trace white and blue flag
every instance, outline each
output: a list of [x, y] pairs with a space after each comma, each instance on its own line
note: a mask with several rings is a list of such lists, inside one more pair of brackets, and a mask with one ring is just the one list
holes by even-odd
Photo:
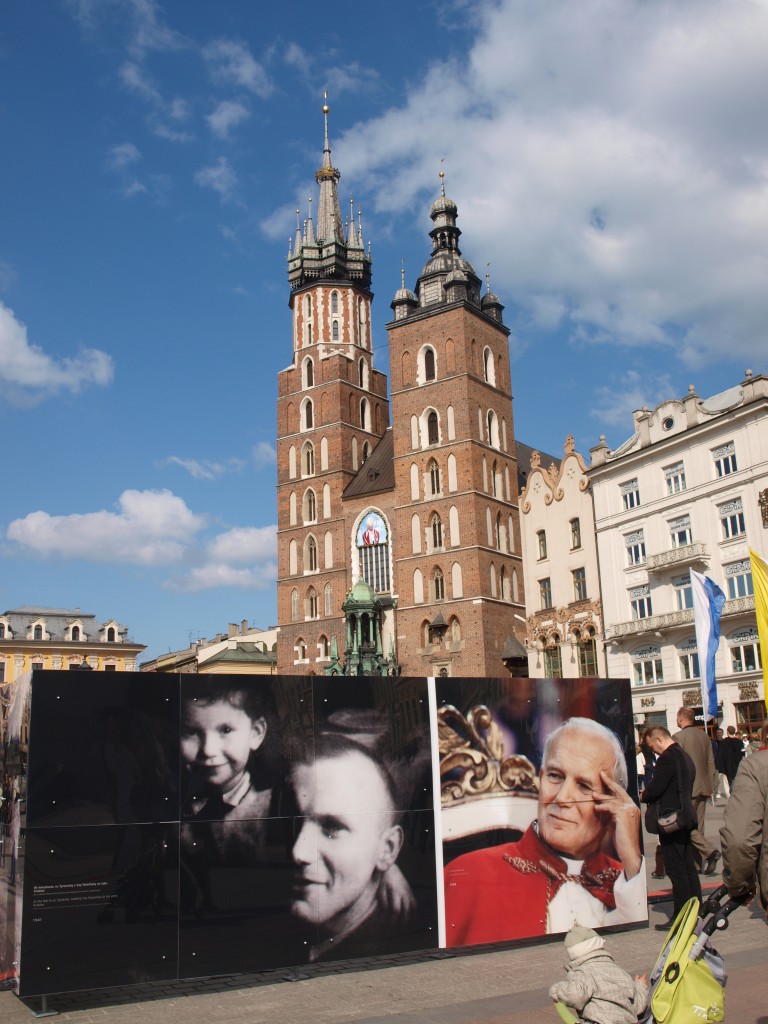
[[711, 579], [691, 569], [690, 574], [693, 596], [694, 621], [702, 691], [702, 699], [705, 723], [718, 717], [718, 702], [715, 669], [715, 659], [720, 637], [720, 617], [726, 598], [719, 586]]

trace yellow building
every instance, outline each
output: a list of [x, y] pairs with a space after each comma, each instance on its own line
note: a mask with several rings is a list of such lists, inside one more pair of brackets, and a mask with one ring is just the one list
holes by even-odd
[[113, 619], [100, 624], [92, 614], [84, 614], [78, 609], [70, 610], [39, 607], [23, 607], [0, 614], [0, 686], [11, 684], [24, 672], [37, 669], [66, 670], [80, 668], [85, 662], [94, 671], [135, 671], [138, 655], [145, 649], [145, 645], [135, 643], [128, 638], [128, 629]]
[[227, 635], [220, 633], [212, 640], [199, 640], [186, 649], [161, 655], [151, 661], [140, 664], [140, 671], [171, 673], [276, 675], [276, 652], [278, 628], [274, 627], [264, 630], [249, 626], [246, 619], [239, 624], [229, 623]]

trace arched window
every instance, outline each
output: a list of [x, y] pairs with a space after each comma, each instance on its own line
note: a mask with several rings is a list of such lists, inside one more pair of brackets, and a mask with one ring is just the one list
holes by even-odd
[[332, 341], [339, 341], [339, 321], [334, 319], [332, 322]]
[[509, 601], [510, 597], [509, 592], [509, 580], [506, 572], [506, 568], [502, 565], [500, 572], [500, 596], [503, 601]]
[[544, 669], [546, 678], [562, 678], [562, 666], [559, 635], [555, 632], [548, 641], [544, 653]]
[[298, 571], [297, 544], [295, 539], [291, 539], [289, 546], [289, 573], [294, 576]]
[[304, 387], [308, 388], [314, 386], [314, 374], [313, 361], [310, 357], [304, 360]]
[[363, 398], [360, 403], [360, 425], [363, 430], [370, 430], [370, 420], [369, 405], [367, 399]]
[[502, 537], [501, 514], [497, 513], [495, 521], [495, 533], [494, 537], [495, 541], [495, 545], [498, 550], [502, 550]]
[[313, 619], [318, 618], [318, 602], [317, 593], [314, 587], [310, 587], [307, 593], [306, 611], [308, 618]]
[[296, 525], [297, 521], [297, 501], [295, 492], [291, 492], [289, 499], [289, 525]]
[[498, 421], [495, 412], [492, 410], [488, 410], [486, 421], [487, 423], [487, 441], [490, 446], [499, 449], [499, 436]]
[[43, 640], [43, 631], [42, 626], [38, 624], [39, 625], [35, 625], [33, 633], [33, 640]]
[[594, 632], [594, 628], [586, 626], [580, 635], [578, 646], [579, 664], [579, 675], [583, 677], [595, 677], [598, 675], [596, 642]]
[[328, 659], [330, 656], [330, 646], [328, 638], [325, 635], [321, 635], [318, 642], [319, 657], [323, 659]]
[[314, 446], [308, 441], [303, 448], [303, 468], [305, 476], [313, 476], [315, 472]]
[[355, 543], [358, 553], [360, 574], [376, 593], [388, 593], [391, 589], [390, 582], [389, 527], [383, 516], [377, 510], [369, 509], [358, 521], [355, 533]]
[[332, 591], [332, 587], [330, 583], [326, 583], [324, 590], [324, 616], [330, 616], [333, 612]]
[[331, 531], [326, 531], [324, 538], [324, 546], [325, 568], [328, 569], [333, 567], [333, 535]]
[[289, 478], [293, 479], [296, 475], [296, 450], [295, 446], [291, 445], [289, 449]]
[[424, 373], [426, 382], [435, 380], [436, 373], [435, 356], [434, 350], [428, 346], [424, 352]]
[[367, 460], [370, 453], [370, 447], [367, 441], [363, 443], [362, 452], [362, 457], [361, 464], [364, 465]]
[[365, 372], [365, 361], [361, 358], [359, 361], [359, 386], [364, 388]]
[[427, 437], [429, 446], [430, 445], [439, 443], [438, 414], [432, 409], [427, 416]]
[[421, 524], [418, 514], [414, 513], [411, 522], [412, 544], [412, 553], [417, 554], [421, 552]]
[[331, 492], [330, 485], [326, 483], [323, 487], [323, 517], [327, 519], [331, 517]]
[[491, 471], [491, 492], [493, 497], [498, 497], [498, 465], [496, 460], [494, 460]]
[[299, 594], [298, 590], [294, 588], [291, 593], [291, 621], [297, 621], [299, 617]]
[[439, 515], [436, 512], [432, 517], [431, 523], [432, 537], [432, 542], [433, 548], [438, 549], [443, 547], [443, 538], [442, 523]]
[[434, 595], [434, 601], [443, 601], [445, 598], [445, 587], [444, 578], [441, 570], [439, 568], [435, 570], [433, 577]]
[[493, 355], [490, 348], [486, 347], [483, 351], [483, 372], [485, 381], [493, 386], [497, 385], [496, 384], [495, 363], [494, 362]]
[[546, 530], [539, 530], [537, 534], [538, 559], [542, 560], [547, 558], [547, 545]]
[[303, 638], [298, 638], [295, 648], [297, 655], [297, 659], [299, 662], [303, 662], [307, 660], [307, 646]]
[[420, 569], [414, 569], [413, 579], [414, 603], [423, 603], [424, 601], [423, 575]]
[[448, 488], [449, 492], [453, 492], [458, 489], [457, 472], [457, 464], [456, 457], [451, 453], [448, 457]]
[[328, 442], [325, 436], [321, 438], [320, 452], [321, 470], [328, 470]]
[[439, 466], [436, 460], [432, 459], [429, 464], [430, 485], [432, 494], [436, 495], [441, 493], [441, 488], [440, 471]]
[[463, 597], [463, 577], [460, 563], [456, 562], [452, 566], [451, 574], [452, 590], [452, 597], [455, 599]]
[[312, 429], [314, 424], [313, 409], [313, 403], [311, 399], [305, 399], [303, 406], [303, 414], [304, 412], [302, 429]]
[[80, 627], [76, 625], [71, 627], [71, 641], [80, 641]]
[[303, 504], [303, 519], [305, 524], [316, 521], [317, 515], [317, 509], [316, 496], [314, 490], [310, 488], [305, 492]]
[[512, 570], [512, 598], [514, 602], [519, 602], [519, 591], [517, 571], [514, 567]]
[[460, 546], [460, 533], [458, 508], [455, 506], [451, 506], [449, 510], [449, 518], [450, 542], [452, 547], [456, 547]]
[[317, 544], [314, 537], [310, 536], [307, 541], [306, 548], [306, 554], [305, 567], [308, 571], [313, 572], [317, 571], [318, 567]]
[[449, 624], [449, 628], [452, 642], [457, 644], [461, 639], [461, 628], [459, 619], [455, 617], [451, 617]]
[[339, 310], [339, 296], [337, 291], [333, 291], [331, 294], [331, 314], [338, 314]]

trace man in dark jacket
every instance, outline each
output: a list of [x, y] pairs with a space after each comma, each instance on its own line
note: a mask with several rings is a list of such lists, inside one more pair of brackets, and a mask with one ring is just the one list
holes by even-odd
[[706, 732], [695, 725], [694, 713], [691, 708], [681, 707], [677, 714], [677, 724], [680, 731], [674, 734], [673, 739], [690, 757], [693, 762], [695, 770], [692, 799], [695, 816], [695, 823], [691, 838], [695, 851], [695, 859], [697, 863], [701, 860], [701, 869], [705, 875], [713, 875], [721, 853], [705, 835], [705, 818], [707, 803], [714, 791], [716, 779], [716, 772], [711, 742]]
[[[691, 834], [696, 818], [692, 802], [695, 767], [691, 758], [674, 740], [667, 729], [661, 726], [649, 728], [645, 740], [658, 757], [652, 778], [643, 792], [641, 799], [647, 804], [658, 804], [659, 816], [680, 810], [685, 827], [674, 833], [660, 833], [659, 838], [663, 853], [665, 869], [672, 885], [673, 897], [672, 921], [691, 896], [701, 900], [701, 885], [696, 868]], [[668, 922], [656, 926], [657, 930], [667, 930]]]
[[743, 744], [736, 736], [735, 726], [727, 726], [726, 735], [719, 743], [718, 753], [721, 766], [720, 770], [727, 776], [730, 791], [732, 790], [736, 773], [743, 758], [744, 754]]

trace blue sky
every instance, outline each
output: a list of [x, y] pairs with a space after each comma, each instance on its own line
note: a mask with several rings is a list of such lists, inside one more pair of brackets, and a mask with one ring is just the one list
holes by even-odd
[[437, 0], [391, 0], [386, 4], [275, 4], [244, 0], [6, 0], [0, 20], [0, 426], [4, 449], [0, 539], [0, 610], [31, 604], [70, 607], [124, 622], [151, 657], [244, 619], [265, 627], [275, 622], [275, 375], [291, 358], [286, 259], [298, 206], [304, 218], [322, 151], [322, 90], [329, 90], [331, 139], [345, 215], [352, 195], [373, 249], [376, 366], [387, 371], [386, 324], [403, 259], [410, 288], [430, 253], [428, 210], [444, 168], [447, 192], [459, 205], [463, 252], [503, 301], [511, 339], [516, 436], [557, 455], [570, 432], [584, 455], [603, 432], [614, 446], [631, 432], [631, 410], [685, 393], [691, 382], [704, 397], [741, 380], [745, 367], [765, 373], [768, 308], [768, 7], [765, 0]]

